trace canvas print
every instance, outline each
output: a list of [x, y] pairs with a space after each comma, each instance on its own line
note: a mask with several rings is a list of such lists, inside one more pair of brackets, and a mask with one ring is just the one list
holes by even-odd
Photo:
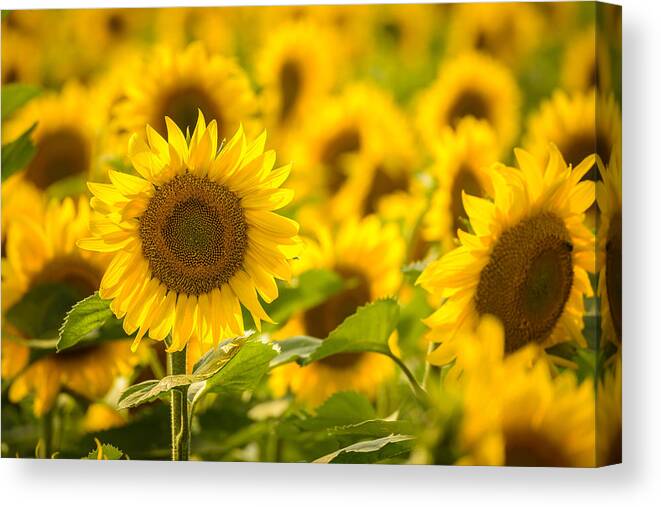
[[15, 458], [590, 467], [622, 462], [622, 248], [621, 7], [593, 2], [547, 2], [52, 10], [2, 11], [2, 458]]

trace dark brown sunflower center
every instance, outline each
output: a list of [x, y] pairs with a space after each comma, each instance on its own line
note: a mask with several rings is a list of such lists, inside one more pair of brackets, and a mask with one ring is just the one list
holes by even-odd
[[484, 119], [488, 121], [490, 118], [490, 109], [487, 100], [483, 95], [476, 91], [468, 89], [463, 91], [456, 99], [449, 110], [446, 118], [444, 118], [444, 122], [455, 128], [462, 119], [468, 116], [471, 116], [477, 119]]
[[467, 231], [466, 223], [467, 215], [463, 203], [462, 191], [474, 196], [482, 197], [484, 193], [483, 189], [474, 172], [466, 165], [463, 164], [455, 176], [452, 186], [451, 193], [451, 210], [453, 221], [453, 233], [460, 228]]
[[90, 154], [87, 144], [81, 135], [72, 129], [64, 128], [44, 134], [36, 143], [36, 153], [26, 169], [25, 174], [26, 179], [31, 182], [40, 189], [45, 189], [56, 182], [75, 175], [83, 174], [88, 170]]
[[[575, 167], [588, 156], [597, 153], [604, 163], [608, 163], [611, 149], [606, 137], [600, 132], [589, 131], [584, 133], [578, 134], [569, 139], [561, 148], [562, 155], [567, 163]], [[582, 179], [587, 180], [597, 181], [601, 179], [596, 162]]]
[[359, 151], [361, 147], [361, 138], [360, 133], [355, 127], [342, 130], [329, 140], [327, 142], [321, 153], [321, 162], [327, 167], [327, 189], [332, 194], [336, 193], [347, 179], [347, 175], [341, 164], [343, 156]]
[[622, 219], [621, 212], [618, 212], [612, 219], [609, 227], [606, 248], [606, 287], [607, 291], [609, 308], [614, 327], [617, 334], [617, 338], [621, 341], [622, 329]]
[[95, 266], [89, 263], [80, 257], [71, 254], [70, 256], [56, 257], [46, 264], [42, 269], [33, 279], [31, 285], [33, 286], [50, 283], [60, 283], [65, 285], [74, 290], [81, 299], [93, 294], [99, 287], [103, 273]]
[[3, 84], [10, 84], [16, 82], [20, 80], [20, 75], [19, 71], [17, 67], [12, 65], [4, 70], [3, 77]]
[[[351, 267], [338, 266], [335, 270], [346, 282], [348, 287], [342, 291], [332, 296], [324, 302], [304, 312], [303, 319], [306, 335], [324, 339], [349, 316], [355, 313], [357, 309], [370, 301], [371, 297], [369, 282], [363, 273]], [[346, 353], [330, 356], [320, 361], [329, 366], [339, 368], [348, 368], [354, 365], [361, 357], [361, 353]]]
[[552, 213], [543, 213], [527, 219], [503, 233], [494, 246], [488, 263], [481, 272], [475, 298], [476, 309], [480, 315], [491, 314], [499, 318], [505, 329], [505, 347], [507, 352], [512, 352], [529, 343], [541, 343], [551, 334], [562, 314], [570, 294], [573, 281], [573, 266], [571, 238], [562, 220]]
[[370, 187], [364, 202], [364, 214], [368, 214], [376, 212], [381, 198], [399, 191], [407, 191], [409, 182], [407, 175], [402, 171], [397, 171], [394, 175], [392, 171], [388, 171], [384, 166], [378, 166], [375, 171], [372, 179]]
[[281, 103], [280, 118], [281, 122], [287, 120], [295, 107], [301, 91], [302, 85], [302, 77], [299, 66], [295, 61], [286, 61], [283, 65], [280, 71]]
[[[198, 116], [198, 109], [201, 110], [207, 122], [216, 120], [220, 129], [224, 125], [222, 116], [216, 101], [211, 97], [207, 91], [196, 85], [190, 85], [176, 89], [165, 95], [158, 110], [158, 114], [154, 123], [158, 132], [165, 137], [167, 133], [167, 129], [164, 117], [169, 116], [177, 126], [185, 133], [187, 129], [192, 133], [196, 125]], [[219, 137], [223, 138], [224, 134], [219, 133]]]
[[247, 226], [239, 198], [224, 186], [206, 179], [185, 173], [176, 177], [157, 189], [140, 221], [140, 234], [144, 256], [148, 261], [153, 275], [170, 289], [179, 293], [196, 294], [206, 293], [227, 283], [242, 266], [248, 242]]
[[507, 431], [505, 433], [505, 466], [542, 467], [567, 467], [572, 465], [565, 451], [540, 432], [525, 428]]
[[106, 23], [107, 29], [110, 34], [115, 37], [121, 37], [126, 31], [126, 21], [121, 15], [117, 14], [113, 14], [107, 19]]

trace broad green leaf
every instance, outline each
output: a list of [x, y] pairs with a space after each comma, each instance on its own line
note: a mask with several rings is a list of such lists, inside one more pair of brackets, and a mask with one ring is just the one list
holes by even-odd
[[396, 301], [392, 299], [382, 299], [359, 308], [357, 312], [349, 317], [333, 331], [329, 335], [314, 352], [313, 351], [305, 362], [309, 363], [335, 354], [357, 352], [376, 352], [391, 356], [392, 354], [388, 345], [388, 339], [397, 326], [399, 314], [399, 307]]
[[81, 298], [77, 290], [64, 284], [49, 283], [37, 285], [31, 289], [16, 303], [6, 313], [7, 320], [19, 329], [23, 335], [38, 340], [55, 339], [58, 335], [58, 331], [68, 311]]
[[193, 369], [193, 374], [199, 377], [199, 380], [205, 380], [222, 369], [228, 361], [237, 354], [243, 344], [248, 340], [252, 333], [249, 333], [244, 336], [224, 341], [217, 347], [207, 352], [196, 364]]
[[304, 422], [301, 426], [305, 429], [317, 429], [348, 425], [359, 423], [363, 421], [376, 418], [377, 416], [369, 400], [363, 395], [352, 391], [335, 393], [327, 399], [317, 410], [315, 416]]
[[393, 434], [411, 434], [416, 429], [412, 422], [408, 421], [381, 419], [372, 419], [349, 425], [330, 428], [326, 431], [332, 436], [348, 436], [368, 438], [373, 438], [384, 437]]
[[1, 117], [3, 121], [10, 117], [15, 112], [41, 93], [41, 88], [37, 86], [21, 83], [12, 83], [7, 85], [3, 85], [1, 91], [2, 112]]
[[110, 301], [101, 299], [98, 292], [90, 296], [75, 304], [67, 314], [59, 331], [59, 339], [57, 343], [57, 350], [60, 351], [75, 345], [93, 333], [98, 331], [109, 319], [113, 318], [113, 313], [110, 307]]
[[345, 286], [342, 277], [333, 271], [314, 269], [303, 273], [297, 278], [295, 286], [280, 288], [278, 298], [272, 303], [265, 306], [266, 311], [273, 320], [278, 323], [284, 323], [293, 313], [306, 310], [319, 304], [338, 292]]
[[381, 438], [356, 443], [315, 460], [314, 463], [340, 463], [365, 464], [374, 463], [399, 456], [408, 453], [411, 449], [414, 437], [410, 435], [397, 434]]
[[308, 358], [311, 353], [323, 342], [320, 339], [306, 336], [298, 336], [276, 342], [280, 348], [280, 352], [271, 362], [270, 367], [273, 368], [295, 361], [300, 362]]
[[125, 456], [125, 453], [116, 447], [110, 444], [103, 444], [97, 439], [95, 439], [97, 446], [97, 448], [89, 452], [89, 454], [83, 459], [100, 460], [118, 460]]
[[131, 408], [153, 401], [174, 388], [191, 384], [193, 380], [191, 375], [173, 375], [167, 376], [160, 380], [150, 380], [131, 386], [121, 393], [118, 403], [118, 409], [124, 409]]
[[1, 160], [2, 170], [2, 181], [4, 181], [13, 174], [27, 166], [37, 150], [31, 140], [31, 135], [37, 124], [33, 124], [30, 128], [13, 141], [2, 146]]

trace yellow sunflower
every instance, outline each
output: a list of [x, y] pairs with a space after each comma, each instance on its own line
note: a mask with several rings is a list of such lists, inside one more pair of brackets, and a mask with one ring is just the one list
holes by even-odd
[[484, 52], [514, 68], [519, 67], [536, 48], [539, 44], [542, 25], [542, 19], [533, 4], [519, 3], [467, 3], [455, 5], [453, 9], [448, 36], [448, 53], [454, 55], [473, 50]]
[[161, 47], [144, 60], [144, 65], [126, 85], [126, 98], [117, 105], [117, 120], [114, 128], [124, 140], [129, 133], [143, 131], [144, 125], [149, 124], [162, 136], [167, 135], [167, 126], [164, 118], [169, 117], [184, 132], [194, 129], [199, 109], [207, 119], [217, 121], [220, 139], [228, 139], [242, 123], [248, 127], [256, 110], [256, 100], [247, 77], [239, 66], [232, 60], [219, 56], [209, 56], [201, 43], [194, 43], [181, 52]]
[[273, 212], [289, 203], [294, 195], [291, 190], [279, 188], [289, 174], [290, 165], [271, 171], [276, 158], [273, 151], [263, 152], [266, 134], [248, 144], [242, 128], [218, 152], [218, 129], [215, 119], [207, 126], [201, 111], [189, 144], [173, 120], [166, 118], [168, 137], [167, 142], [149, 125], [146, 129], [146, 142], [135, 132], [129, 143], [129, 157], [139, 176], [110, 171], [111, 184], [89, 184], [94, 212], [91, 227], [94, 237], [78, 241], [82, 249], [115, 253], [101, 283], [100, 296], [112, 300], [111, 308], [129, 334], [138, 331], [133, 346], [134, 350], [147, 331], [152, 339], [162, 341], [171, 333], [170, 352], [182, 350], [192, 337], [209, 348], [223, 338], [244, 334], [241, 304], [249, 310], [258, 329], [262, 320], [270, 322], [257, 297], [257, 293], [268, 303], [279, 294], [274, 278], [286, 280], [292, 275], [288, 261], [295, 253], [298, 224]]
[[480, 315], [493, 314], [502, 321], [505, 331], [506, 352], [513, 352], [530, 343], [546, 347], [569, 339], [585, 346], [585, 340], [582, 335], [584, 306], [583, 297], [593, 294], [587, 272], [595, 269], [594, 236], [584, 224], [584, 213], [595, 200], [595, 189], [593, 181], [580, 181], [593, 164], [594, 156], [588, 157], [574, 169], [566, 165], [559, 151], [551, 145], [548, 165], [544, 166], [523, 150], [515, 150], [520, 170], [495, 165], [491, 172], [491, 184], [494, 189], [494, 201], [463, 194], [463, 201], [472, 232], [458, 231], [460, 246], [428, 265], [417, 281], [438, 300], [446, 298], [441, 307], [424, 322], [431, 328], [429, 339], [442, 344], [428, 357], [433, 364], [445, 364], [453, 360], [455, 347], [451, 342], [461, 339], [463, 328], [473, 329]]
[[[529, 151], [544, 164], [548, 155], [548, 144], [552, 143], [556, 145], [567, 162], [576, 167], [588, 154], [597, 153], [603, 161], [610, 160], [612, 149], [621, 147], [621, 117], [619, 107], [612, 96], [604, 97], [593, 89], [587, 92], [576, 92], [570, 95], [561, 91], [556, 91], [551, 98], [541, 104], [538, 111], [529, 118], [524, 146]], [[596, 163], [587, 177], [594, 180], [598, 177]]]
[[[89, 93], [78, 84], [70, 83], [59, 93], [49, 93], [32, 100], [3, 126], [3, 144], [15, 139], [36, 123], [31, 137], [36, 149], [35, 155], [24, 170], [10, 178], [7, 183], [15, 179], [27, 182], [40, 190], [44, 190], [54, 183], [70, 178], [77, 177], [92, 178], [98, 128], [98, 122], [90, 106]], [[3, 200], [9, 194], [3, 183]], [[3, 210], [9, 204], [4, 201]]]
[[[56, 283], [63, 284], [71, 293], [72, 303], [89, 295], [98, 289], [103, 272], [109, 261], [108, 256], [78, 251], [75, 240], [88, 236], [90, 209], [86, 198], [82, 197], [76, 203], [68, 198], [60, 203], [53, 201], [43, 208], [37, 218], [23, 216], [12, 218], [7, 235], [7, 256], [3, 264], [2, 296], [4, 313], [28, 291], [43, 284]], [[59, 353], [51, 353], [28, 365], [29, 351], [25, 340], [38, 340], [43, 337], [29, 336], [9, 323], [3, 314], [3, 377], [14, 376], [9, 392], [11, 402], [18, 402], [30, 393], [35, 394], [34, 411], [38, 417], [49, 410], [61, 388], [69, 389], [90, 399], [100, 398], [109, 390], [117, 375], [129, 373], [134, 363], [128, 341], [122, 340], [72, 348]]]
[[621, 163], [617, 154], [613, 152], [607, 169], [599, 159], [598, 164], [601, 177], [596, 186], [596, 198], [599, 211], [599, 227], [597, 233], [597, 267], [599, 271], [599, 280], [598, 293], [600, 297], [601, 306], [602, 336], [617, 345], [622, 343], [622, 180]]
[[[284, 136], [289, 129], [297, 130], [305, 117], [314, 116], [315, 108], [334, 85], [341, 61], [337, 57], [337, 45], [329, 32], [323, 28], [310, 22], [292, 22], [279, 26], [266, 37], [256, 59], [258, 80], [263, 88], [262, 94], [263, 110], [267, 128], [272, 128]], [[278, 139], [279, 144], [286, 143], [286, 139]]]
[[391, 5], [383, 5], [376, 9], [371, 10], [371, 25], [375, 35], [374, 39], [381, 42], [387, 50], [392, 51], [408, 65], [420, 60], [424, 60], [429, 54], [431, 38], [438, 13], [431, 5], [416, 4], [400, 5], [393, 4]]
[[561, 81], [564, 88], [570, 91], [580, 91], [587, 92], [594, 87], [600, 90], [610, 90], [611, 76], [610, 60], [606, 41], [596, 35], [596, 27], [592, 25], [575, 36], [569, 42], [566, 47], [561, 70]]
[[597, 436], [596, 443], [597, 465], [602, 466], [622, 463], [622, 366], [621, 357], [618, 353], [612, 367], [606, 371], [603, 378], [599, 383], [597, 387], [596, 412], [596, 428]]
[[461, 121], [455, 131], [448, 131], [442, 137], [438, 145], [436, 160], [431, 170], [432, 174], [437, 181], [437, 186], [432, 196], [430, 206], [423, 219], [423, 238], [429, 242], [440, 242], [445, 251], [455, 247], [457, 229], [466, 230], [467, 217], [462, 198], [464, 192], [470, 195], [481, 197], [491, 196], [493, 192], [488, 168], [499, 159], [498, 144], [493, 130], [488, 123], [470, 117]]
[[594, 466], [595, 432], [595, 419], [594, 388], [592, 382], [586, 381], [579, 385], [573, 373], [568, 371], [554, 378], [546, 361], [531, 361], [531, 349], [527, 347], [504, 357], [506, 335], [498, 320], [489, 316], [482, 319], [475, 333], [466, 337], [460, 353], [464, 358], [464, 370], [459, 388], [463, 398], [462, 421], [458, 435], [459, 458], [456, 464], [465, 465], [583, 467]]
[[[401, 282], [401, 267], [405, 247], [395, 224], [381, 225], [377, 217], [371, 216], [358, 221], [354, 219], [343, 222], [335, 234], [325, 227], [318, 228], [318, 241], [308, 240], [303, 254], [296, 268], [299, 273], [312, 268], [322, 268], [332, 270], [346, 280], [356, 283], [317, 306], [296, 315], [276, 334], [275, 339], [298, 335], [305, 335], [324, 338], [360, 307], [371, 301], [395, 294]], [[304, 367], [291, 364], [275, 369], [271, 375], [270, 384], [277, 396], [282, 396], [290, 389], [299, 401], [309, 405], [318, 405], [334, 392], [346, 390], [357, 390], [371, 397], [375, 396], [379, 386], [394, 373], [394, 365], [388, 357], [374, 353], [337, 354]]]
[[[30, 37], [14, 31], [3, 29], [2, 34], [2, 84], [5, 85], [13, 83], [24, 83], [35, 84], [40, 83], [42, 77], [41, 70], [41, 59], [39, 56], [38, 46]], [[31, 55], [27, 58], [25, 55]]]
[[500, 149], [508, 148], [517, 136], [519, 129], [520, 92], [512, 73], [502, 64], [487, 55], [478, 53], [465, 53], [448, 61], [441, 67], [438, 77], [430, 87], [424, 91], [418, 99], [417, 109], [418, 127], [422, 137], [430, 151], [434, 153], [442, 136], [448, 129], [455, 128], [463, 118], [470, 116], [487, 121], [493, 128], [497, 136]]

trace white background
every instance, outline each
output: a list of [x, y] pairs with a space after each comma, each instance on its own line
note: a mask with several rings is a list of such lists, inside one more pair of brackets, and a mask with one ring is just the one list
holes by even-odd
[[[324, 466], [290, 464], [176, 463], [0, 460], [0, 504], [5, 505], [95, 505], [210, 505], [222, 507], [240, 505], [301, 505], [351, 507], [357, 505], [450, 506], [488, 503], [488, 507], [601, 505], [605, 506], [658, 505], [661, 498], [661, 380], [661, 262], [661, 156], [661, 72], [658, 67], [661, 60], [661, 1], [623, 0], [624, 86], [623, 113], [624, 121], [624, 300], [626, 347], [624, 354], [624, 465], [597, 470], [473, 468], [336, 465]], [[184, 1], [60, 1], [2, 0], [1, 8], [184, 5]], [[281, 2], [234, 0], [194, 1], [195, 5], [309, 3], [293, 0]]]

